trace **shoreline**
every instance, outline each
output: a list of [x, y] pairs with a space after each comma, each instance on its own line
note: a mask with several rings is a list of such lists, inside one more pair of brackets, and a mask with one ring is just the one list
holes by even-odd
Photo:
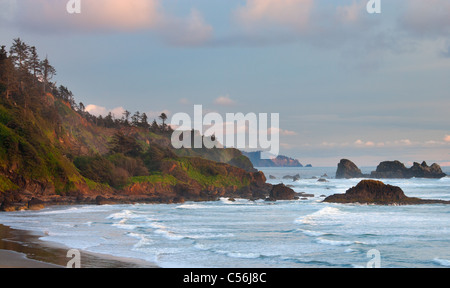
[[[38, 239], [42, 236], [29, 231], [16, 229], [0, 224], [0, 268], [66, 268], [67, 263], [72, 259], [66, 257], [69, 248], [57, 243], [44, 241]], [[155, 264], [147, 261], [131, 258], [118, 257], [111, 255], [102, 254], [79, 250], [81, 255], [81, 268], [160, 268]]]

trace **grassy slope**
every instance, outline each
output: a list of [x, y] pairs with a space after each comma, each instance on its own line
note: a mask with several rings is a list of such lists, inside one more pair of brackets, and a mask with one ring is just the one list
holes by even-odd
[[[75, 157], [82, 156], [103, 155], [107, 153], [110, 141], [117, 129], [99, 127], [87, 121], [76, 112], [72, 110], [68, 104], [47, 94], [44, 102], [47, 103], [43, 111], [26, 111], [6, 101], [0, 102], [0, 194], [5, 192], [23, 189], [23, 183], [18, 183], [17, 176], [33, 182], [45, 183], [46, 186], [53, 186], [56, 194], [63, 195], [80, 189], [101, 191], [111, 189], [108, 184], [96, 182], [82, 176], [73, 163]], [[242, 187], [251, 183], [245, 172], [238, 176], [228, 172], [222, 164], [198, 158], [201, 157], [216, 161], [235, 164], [248, 170], [253, 168], [247, 159], [236, 149], [220, 149], [206, 150], [199, 150], [177, 150], [178, 157], [163, 160], [178, 167], [177, 172], [167, 171], [152, 171], [146, 176], [130, 177], [124, 189], [137, 183], [146, 183], [173, 186], [182, 183], [196, 183], [203, 188], [212, 187]], [[134, 127], [121, 130], [128, 135], [133, 137], [145, 149], [154, 144], [169, 147], [169, 137], [159, 135]]]

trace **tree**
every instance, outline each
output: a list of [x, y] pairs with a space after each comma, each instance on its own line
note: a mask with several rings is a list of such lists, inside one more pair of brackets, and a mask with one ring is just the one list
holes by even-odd
[[129, 124], [129, 118], [131, 113], [127, 110], [126, 109], [123, 113], [124, 119], [124, 124], [128, 126]]
[[159, 131], [160, 129], [159, 125], [158, 124], [155, 119], [154, 119], [150, 127], [150, 130], [155, 133]]
[[166, 114], [164, 113], [160, 113], [162, 114], [158, 117], [162, 120], [162, 126], [161, 128], [163, 132], [166, 131], [166, 126], [165, 122], [168, 118]]
[[147, 117], [146, 113], [142, 113], [140, 123], [140, 127], [142, 127], [146, 129], [148, 129], [150, 126], [148, 122], [148, 115]]
[[111, 154], [120, 153], [126, 156], [135, 157], [139, 156], [142, 152], [142, 148], [141, 147], [135, 138], [128, 136], [124, 135], [123, 133], [119, 131], [113, 136], [111, 141], [110, 144], [110, 152]]
[[45, 59], [46, 60], [41, 61], [42, 77], [43, 77], [44, 85], [44, 92], [46, 92], [46, 88], [49, 83], [50, 80], [56, 75], [56, 71], [54, 67], [52, 66], [48, 60], [47, 56]]
[[132, 125], [136, 127], [138, 127], [140, 122], [140, 112], [138, 111], [131, 117], [132, 121]]
[[10, 49], [10, 57], [13, 64], [18, 68], [20, 73], [27, 72], [29, 71], [29, 65], [30, 47], [19, 38], [13, 40], [13, 44]]
[[6, 91], [5, 96], [5, 98], [9, 100], [10, 92], [15, 89], [17, 82], [15, 80], [15, 71], [14, 66], [7, 54], [6, 50], [4, 45], [2, 45], [0, 51], [0, 86], [1, 86], [0, 90]]
[[34, 77], [33, 78], [33, 83], [36, 83], [37, 76], [41, 73], [41, 62], [37, 53], [36, 47], [34, 46], [30, 48], [30, 54], [29, 63], [31, 71]]
[[85, 111], [85, 106], [81, 101], [79, 104], [79, 109], [83, 114]]

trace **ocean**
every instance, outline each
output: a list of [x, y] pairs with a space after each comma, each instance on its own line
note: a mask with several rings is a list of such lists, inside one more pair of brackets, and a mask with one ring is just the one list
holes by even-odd
[[[0, 214], [0, 223], [18, 229], [27, 230], [42, 235], [41, 240], [63, 244], [71, 249], [77, 249], [121, 257], [141, 259], [152, 262], [161, 267], [206, 268], [320, 268], [335, 267], [362, 268], [372, 264], [374, 259], [373, 251], [378, 253], [377, 260], [380, 267], [389, 268], [450, 267], [450, 205], [381, 206], [369, 205], [321, 203], [325, 196], [344, 192], [362, 179], [334, 179], [336, 167], [321, 168], [260, 168], [267, 176], [271, 175], [277, 178], [267, 180], [271, 184], [286, 183], [296, 191], [315, 195], [305, 200], [268, 202], [237, 199], [233, 202], [225, 198], [212, 202], [188, 202], [181, 204], [150, 204], [94, 206], [90, 205], [49, 207], [39, 211], [26, 211]], [[428, 199], [450, 200], [450, 177], [439, 179], [395, 179], [383, 180], [384, 183], [401, 187], [407, 196]], [[311, 177], [319, 177], [325, 174], [329, 175], [328, 182], [319, 182]], [[301, 180], [281, 179], [286, 175], [294, 175], [299, 173]], [[363, 173], [369, 173], [374, 167], [362, 168]]]

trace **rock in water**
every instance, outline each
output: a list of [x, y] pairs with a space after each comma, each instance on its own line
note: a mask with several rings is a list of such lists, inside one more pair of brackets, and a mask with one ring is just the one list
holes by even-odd
[[274, 185], [271, 191], [270, 192], [268, 200], [270, 201], [279, 200], [292, 200], [296, 199], [297, 195], [292, 189], [288, 187], [283, 184], [277, 184], [279, 185]]
[[404, 205], [427, 204], [450, 204], [450, 201], [436, 200], [423, 200], [423, 199], [407, 197], [401, 188], [396, 186], [387, 185], [380, 181], [372, 180], [363, 180], [354, 187], [347, 190], [345, 194], [335, 194], [328, 197], [323, 202], [338, 203], [356, 203], [365, 204], [388, 205]]
[[441, 167], [435, 163], [429, 167], [425, 161], [421, 164], [415, 162], [411, 168], [406, 168], [404, 164], [398, 161], [386, 161], [380, 163], [375, 171], [371, 173], [371, 178], [386, 178], [390, 179], [397, 178], [401, 179], [414, 177], [419, 178], [442, 178], [446, 176], [446, 174], [442, 172]]
[[336, 174], [336, 179], [343, 179], [360, 178], [364, 177], [360, 169], [351, 161], [347, 159], [342, 159], [338, 165], [338, 168]]

